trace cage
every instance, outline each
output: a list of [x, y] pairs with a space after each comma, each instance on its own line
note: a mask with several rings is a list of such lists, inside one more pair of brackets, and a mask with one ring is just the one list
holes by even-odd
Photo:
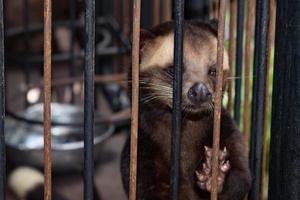
[[[52, 173], [60, 176], [70, 170], [84, 171], [83, 186], [75, 185], [80, 189], [73, 193], [88, 200], [98, 198], [97, 179], [95, 173], [96, 159], [105, 140], [110, 148], [121, 143], [108, 143], [117, 131], [130, 132], [130, 163], [129, 200], [139, 199], [138, 154], [139, 150], [138, 139], [139, 108], [140, 28], [148, 28], [173, 18], [174, 28], [174, 73], [172, 90], [172, 133], [170, 137], [170, 179], [168, 183], [168, 197], [173, 200], [180, 199], [180, 160], [182, 132], [182, 88], [184, 33], [185, 19], [201, 19], [218, 18], [217, 40], [218, 44], [218, 65], [223, 66], [223, 49], [228, 48], [230, 69], [227, 79], [229, 83], [222, 101], [222, 87], [223, 71], [219, 67], [216, 72], [216, 92], [214, 107], [212, 150], [212, 183], [211, 190], [205, 198], [222, 199], [218, 193], [218, 153], [220, 149], [220, 131], [222, 106], [231, 113], [239, 129], [243, 132], [249, 152], [249, 166], [252, 177], [251, 189], [247, 195], [247, 199], [298, 199], [299, 166], [298, 145], [299, 141], [298, 104], [298, 83], [297, 50], [299, 33], [297, 24], [299, 3], [291, 0], [253, 0], [187, 1], [181, 0], [151, 1], [129, 0], [119, 1], [71, 0], [67, 1], [51, 0], [40, 1], [30, 0], [0, 0], [0, 115], [0, 199], [11, 199], [10, 195], [6, 198], [6, 172], [10, 172], [14, 165], [25, 164], [45, 169], [44, 199], [51, 199], [53, 185], [55, 190], [60, 187], [52, 184]], [[29, 155], [22, 149], [13, 148], [13, 142], [39, 149], [38, 153], [31, 151]], [[105, 185], [100, 192], [100, 196], [105, 199], [119, 199], [114, 194], [105, 196]], [[16, 139], [14, 132], [21, 136], [23, 132], [34, 132], [34, 140], [27, 135]], [[58, 152], [63, 146], [60, 142], [73, 144], [64, 146], [69, 151]], [[131, 83], [131, 97], [127, 95], [127, 82]], [[81, 154], [82, 156], [73, 161], [70, 157]], [[71, 151], [74, 143], [81, 148]], [[67, 139], [63, 138], [68, 132], [73, 136]], [[113, 177], [104, 176], [109, 183]], [[276, 28], [275, 51], [273, 46]], [[107, 159], [112, 159], [113, 155], [107, 155]], [[275, 63], [273, 72], [273, 61], [275, 56]]]

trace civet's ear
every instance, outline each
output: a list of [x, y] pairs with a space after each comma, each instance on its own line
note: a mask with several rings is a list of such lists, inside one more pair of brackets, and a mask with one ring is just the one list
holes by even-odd
[[144, 29], [141, 29], [140, 34], [140, 52], [142, 53], [145, 48], [150, 44], [151, 44], [151, 43], [155, 37], [156, 36], [149, 31]]
[[210, 20], [209, 21], [209, 25], [216, 31], [218, 31], [218, 22], [219, 24], [218, 19], [214, 18]]

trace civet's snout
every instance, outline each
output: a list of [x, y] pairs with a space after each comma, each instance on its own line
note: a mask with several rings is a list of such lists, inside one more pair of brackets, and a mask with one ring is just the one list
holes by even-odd
[[194, 84], [189, 90], [187, 95], [189, 100], [194, 104], [201, 104], [203, 103], [211, 100], [212, 96], [211, 92], [209, 90], [206, 85], [202, 82], [197, 82], [199, 83]]

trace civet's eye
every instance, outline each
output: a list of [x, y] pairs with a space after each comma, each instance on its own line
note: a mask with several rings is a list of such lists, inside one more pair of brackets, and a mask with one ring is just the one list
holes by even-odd
[[216, 77], [217, 71], [216, 73], [216, 68], [213, 67], [209, 69], [208, 75], [212, 77]]

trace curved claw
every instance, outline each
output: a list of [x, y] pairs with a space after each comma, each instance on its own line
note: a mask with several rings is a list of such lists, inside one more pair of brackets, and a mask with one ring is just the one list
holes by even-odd
[[205, 154], [207, 158], [211, 158], [212, 156], [212, 149], [206, 146], [204, 146], [205, 150]]
[[[197, 180], [196, 182], [200, 189], [210, 192], [212, 188], [211, 184], [212, 168], [211, 164], [212, 154], [212, 148], [207, 147], [209, 146], [204, 146], [205, 152], [204, 150], [205, 160], [202, 164], [202, 168], [201, 166], [200, 169], [195, 171], [195, 173]], [[224, 149], [219, 151], [219, 174], [217, 179], [218, 185], [218, 193], [222, 192], [225, 179], [226, 175], [228, 172], [230, 168], [230, 164], [229, 160], [225, 159], [227, 158], [229, 153], [226, 147], [224, 147]]]
[[228, 155], [228, 152], [226, 147], [225, 146], [223, 151], [221, 150], [220, 149], [219, 156], [219, 161], [221, 161], [225, 160]]
[[220, 165], [220, 169], [223, 173], [227, 172], [230, 168], [230, 164], [228, 160], [224, 163], [225, 164]]

